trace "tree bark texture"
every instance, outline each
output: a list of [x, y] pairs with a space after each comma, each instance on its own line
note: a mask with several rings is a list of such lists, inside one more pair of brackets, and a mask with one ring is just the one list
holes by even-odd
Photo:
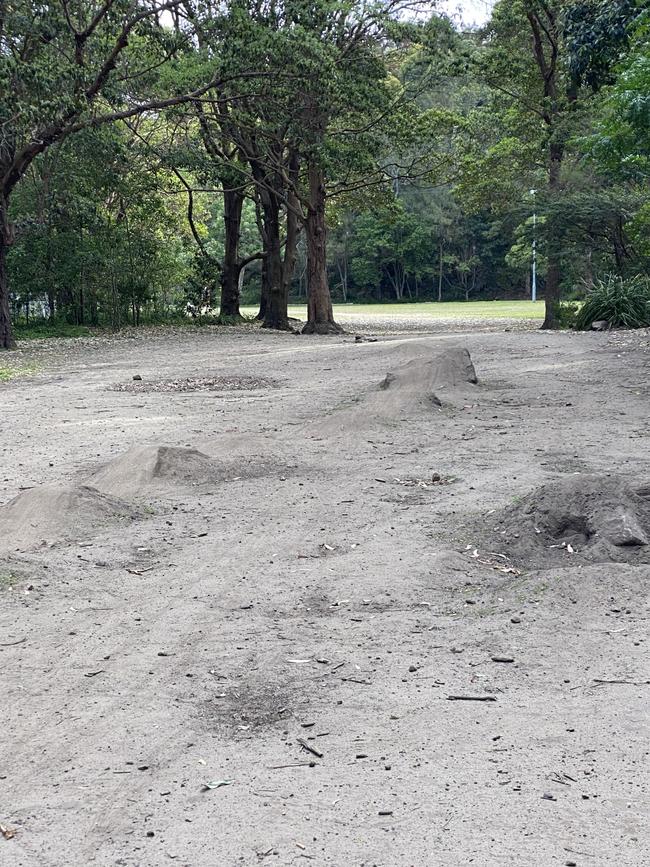
[[[296, 261], [298, 232], [298, 204], [295, 192], [289, 189], [286, 213], [286, 234], [283, 259], [282, 259], [279, 231], [280, 222], [279, 218], [280, 202], [279, 197], [274, 194], [270, 195], [271, 203], [275, 206], [272, 210], [274, 238], [272, 245], [272, 256], [269, 261], [271, 278], [269, 282], [269, 292], [263, 327], [279, 330], [290, 330], [288, 315], [288, 299]], [[290, 162], [289, 171], [292, 181], [296, 181], [299, 167], [297, 157], [293, 156]]]
[[221, 277], [221, 297], [219, 319], [229, 321], [241, 319], [240, 307], [239, 274], [242, 267], [239, 252], [242, 213], [244, 197], [242, 191], [238, 190], [224, 190], [224, 214], [225, 244], [223, 266]]
[[[547, 257], [548, 261], [545, 288], [545, 317], [542, 327], [544, 329], [553, 329], [558, 327], [557, 323], [556, 310], [560, 295], [561, 269], [561, 239], [557, 236], [557, 231], [551, 224], [547, 239], [548, 252]], [[549, 147], [549, 193], [552, 199], [560, 192], [561, 182], [561, 170], [564, 153], [563, 144], [552, 141]]]
[[7, 202], [0, 200], [0, 349], [9, 350], [15, 348], [11, 319], [7, 266], [7, 252], [9, 244], [9, 231]]
[[312, 163], [308, 167], [309, 193], [309, 202], [305, 227], [307, 247], [308, 300], [308, 320], [303, 329], [303, 334], [315, 333], [320, 334], [339, 333], [343, 330], [334, 320], [326, 266], [326, 246], [327, 240], [325, 210], [326, 195], [323, 172], [316, 164]]

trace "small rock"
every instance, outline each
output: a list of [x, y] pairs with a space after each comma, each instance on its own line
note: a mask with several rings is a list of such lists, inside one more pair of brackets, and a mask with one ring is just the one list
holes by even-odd
[[610, 323], [606, 320], [597, 320], [591, 323], [591, 330], [598, 331], [605, 331], [610, 329]]
[[410, 665], [408, 671], [412, 673], [417, 671], [418, 670], [417, 666], [413, 665]]
[[541, 797], [546, 800], [552, 801], [556, 801], [558, 799], [552, 794], [548, 793], [544, 793]]
[[510, 618], [510, 622], [513, 624], [520, 624], [522, 619], [516, 616], [514, 616]]
[[[140, 374], [137, 374], [133, 375], [133, 381], [142, 381], [142, 377]], [[152, 835], [153, 837], [153, 834]]]

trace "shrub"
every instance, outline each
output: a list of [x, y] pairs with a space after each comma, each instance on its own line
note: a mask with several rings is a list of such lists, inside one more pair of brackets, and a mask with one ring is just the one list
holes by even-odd
[[562, 329], [570, 329], [576, 327], [576, 322], [581, 306], [580, 302], [568, 300], [559, 302], [555, 308], [555, 314], [557, 325]]
[[588, 330], [594, 321], [605, 320], [612, 327], [637, 328], [650, 326], [650, 279], [641, 275], [625, 280], [619, 277], [611, 275], [604, 280], [597, 281], [576, 317], [575, 327], [580, 330]]

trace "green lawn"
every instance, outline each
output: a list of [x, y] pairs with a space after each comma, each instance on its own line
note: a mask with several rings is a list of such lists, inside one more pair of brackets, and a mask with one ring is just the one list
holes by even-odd
[[[544, 301], [476, 301], [474, 302], [422, 302], [394, 304], [334, 304], [335, 318], [385, 316], [389, 317], [449, 319], [465, 320], [480, 319], [544, 319]], [[306, 306], [295, 305], [289, 308], [290, 316], [306, 320]], [[242, 308], [244, 315], [252, 315], [256, 313], [256, 308]]]

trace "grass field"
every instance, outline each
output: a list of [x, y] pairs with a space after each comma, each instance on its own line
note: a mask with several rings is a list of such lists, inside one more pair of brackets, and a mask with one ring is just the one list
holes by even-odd
[[[334, 304], [335, 318], [385, 316], [383, 317], [425, 318], [459, 320], [488, 319], [544, 319], [544, 302], [516, 301], [476, 301], [474, 302], [435, 302], [384, 304]], [[289, 314], [295, 318], [306, 319], [306, 305], [289, 307]], [[244, 315], [254, 315], [257, 311], [253, 307], [241, 309]]]
[[[544, 301], [474, 301], [470, 302], [431, 302], [364, 304], [334, 304], [334, 317], [343, 323], [366, 322], [374, 318], [388, 320], [434, 320], [459, 321], [531, 319], [540, 320], [544, 319]], [[85, 337], [97, 333], [103, 333], [106, 329], [72, 325], [58, 321], [50, 322], [46, 320], [33, 322], [28, 325], [18, 324], [15, 329], [17, 340], [49, 338], [66, 338]], [[172, 320], [157, 324], [193, 327], [213, 324], [218, 313], [218, 307], [212, 316], [196, 320], [180, 316]], [[33, 371], [0, 366], [0, 381], [5, 381], [23, 373], [29, 373]], [[307, 317], [307, 309], [305, 304], [289, 306], [289, 316], [305, 321]], [[258, 306], [242, 306], [241, 311], [243, 316], [254, 320], [258, 311]]]

